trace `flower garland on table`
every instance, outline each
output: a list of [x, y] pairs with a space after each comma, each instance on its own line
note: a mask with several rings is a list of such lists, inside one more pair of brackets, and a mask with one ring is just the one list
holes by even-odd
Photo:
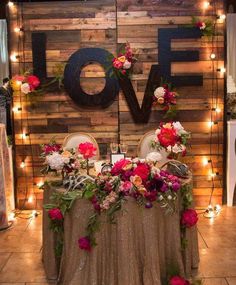
[[176, 106], [177, 102], [177, 98], [179, 95], [177, 92], [173, 91], [172, 84], [168, 83], [166, 83], [161, 86], [155, 89], [153, 97], [153, 105], [160, 105], [163, 109], [165, 111], [165, 115], [164, 118], [171, 118], [175, 117], [177, 110]]
[[214, 29], [213, 22], [210, 20], [202, 21], [199, 19], [195, 17], [192, 17], [192, 25], [191, 23], [190, 27], [194, 27], [199, 29], [201, 32], [202, 36], [212, 37], [214, 34]]
[[179, 155], [185, 156], [186, 154], [186, 148], [188, 141], [190, 137], [190, 133], [186, 131], [183, 127], [180, 122], [176, 121], [178, 122], [161, 123], [155, 133], [156, 137], [154, 141], [152, 141], [151, 145], [153, 148], [157, 148], [158, 150], [163, 149], [169, 154], [168, 158], [177, 159], [178, 159]]
[[134, 56], [134, 53], [132, 49], [131, 48], [129, 43], [125, 43], [127, 44], [123, 46], [122, 47], [118, 55], [118, 57], [114, 57], [112, 60], [112, 63], [113, 71], [117, 76], [118, 78], [126, 76], [127, 77], [129, 77], [131, 75], [133, 68], [134, 65], [137, 60]]

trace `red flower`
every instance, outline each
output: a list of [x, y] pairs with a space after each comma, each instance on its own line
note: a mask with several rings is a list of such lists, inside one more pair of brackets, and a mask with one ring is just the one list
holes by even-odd
[[139, 163], [135, 169], [134, 169], [133, 173], [134, 177], [136, 175], [140, 177], [141, 177], [142, 181], [145, 182], [148, 178], [150, 172], [150, 168], [147, 164], [143, 163]]
[[79, 144], [78, 149], [79, 152], [83, 155], [84, 159], [88, 159], [96, 155], [96, 150], [97, 150], [92, 143], [88, 142], [83, 143]]
[[186, 280], [183, 278], [179, 276], [173, 276], [169, 281], [169, 285], [188, 285], [190, 284], [188, 280]]
[[78, 242], [80, 249], [88, 251], [92, 250], [91, 249], [91, 245], [90, 238], [87, 236], [83, 237], [81, 237], [78, 241]]
[[204, 27], [205, 25], [205, 23], [200, 21], [199, 21], [195, 23], [195, 26], [200, 29]]
[[61, 148], [62, 147], [58, 144], [50, 145], [51, 144], [48, 144], [44, 145], [42, 149], [45, 154], [49, 154], [53, 152], [58, 152]]
[[159, 134], [157, 136], [160, 143], [163, 147], [174, 146], [176, 144], [177, 140], [176, 131], [172, 128], [161, 128], [161, 130]]
[[118, 161], [113, 165], [111, 172], [112, 175], [117, 175], [121, 174], [121, 173], [124, 169], [125, 166], [131, 163], [130, 162], [130, 161], [126, 159], [122, 159]]
[[16, 75], [11, 79], [13, 80], [23, 82], [25, 79], [26, 78], [22, 75]]
[[34, 75], [30, 75], [27, 77], [27, 81], [30, 86], [31, 91], [36, 89], [40, 84], [40, 81], [38, 77]]
[[198, 216], [195, 210], [193, 209], [189, 209], [185, 210], [182, 214], [181, 220], [181, 224], [185, 227], [189, 228], [193, 226], [197, 223], [198, 219]]
[[113, 61], [113, 67], [117, 69], [121, 69], [123, 67], [123, 63], [116, 58], [114, 58]]
[[61, 220], [63, 219], [63, 215], [60, 209], [58, 208], [52, 208], [54, 209], [50, 209], [48, 212], [49, 216], [51, 220]]

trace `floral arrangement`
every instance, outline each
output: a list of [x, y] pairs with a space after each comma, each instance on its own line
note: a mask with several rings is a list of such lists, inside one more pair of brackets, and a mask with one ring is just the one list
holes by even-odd
[[122, 47], [121, 51], [119, 52], [118, 57], [113, 58], [112, 61], [112, 65], [114, 73], [119, 77], [126, 76], [128, 77], [131, 74], [133, 67], [134, 64], [137, 60], [134, 56], [133, 50], [131, 48], [129, 43], [126, 43], [126, 45]]
[[200, 280], [195, 280], [191, 281], [191, 282], [184, 278], [179, 275], [176, 275], [172, 276], [169, 280], [168, 285], [201, 285], [202, 283], [202, 281]]
[[172, 84], [168, 83], [167, 84], [163, 84], [163, 85], [155, 89], [153, 99], [153, 105], [160, 105], [166, 113], [165, 116], [165, 118], [173, 118], [176, 114], [176, 110], [177, 98], [179, 95], [178, 93], [172, 90]]
[[81, 168], [88, 168], [88, 159], [95, 155], [96, 149], [92, 143], [88, 142], [83, 143], [79, 144], [77, 149], [64, 150], [61, 145], [57, 144], [55, 141], [51, 141], [49, 144], [45, 144], [41, 146], [42, 148], [42, 152], [41, 157], [45, 159], [45, 167], [42, 171], [42, 173], [46, 174], [50, 172], [55, 172], [60, 171], [63, 178], [69, 175], [74, 175], [78, 174]]
[[199, 19], [195, 17], [192, 17], [192, 22], [191, 27], [195, 27], [199, 29], [201, 31], [202, 35], [202, 36], [206, 36], [210, 37], [214, 35], [214, 29], [213, 24], [211, 20], [202, 21]]
[[190, 133], [186, 131], [183, 127], [180, 122], [176, 121], [178, 122], [161, 123], [155, 133], [156, 135], [155, 139], [152, 143], [152, 147], [159, 149], [157, 150], [164, 149], [169, 153], [168, 157], [173, 159], [178, 159], [179, 154], [180, 154], [185, 157], [186, 151], [186, 146], [190, 137]]
[[40, 84], [40, 81], [38, 77], [37, 76], [30, 74], [26, 73], [23, 75], [16, 75], [12, 78], [11, 83], [12, 88], [17, 91], [19, 90], [23, 93], [27, 95], [28, 94], [30, 94], [36, 91]]

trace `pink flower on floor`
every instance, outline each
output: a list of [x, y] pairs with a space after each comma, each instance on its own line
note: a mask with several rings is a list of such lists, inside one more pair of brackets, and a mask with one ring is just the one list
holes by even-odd
[[193, 226], [197, 223], [198, 219], [198, 216], [195, 210], [193, 209], [189, 209], [185, 210], [182, 214], [181, 220], [181, 224], [185, 227], [189, 228]]
[[186, 280], [183, 278], [179, 276], [174, 276], [170, 279], [169, 284], [170, 285], [188, 285], [190, 284], [188, 280]]
[[48, 212], [49, 216], [51, 220], [59, 220], [59, 221], [63, 219], [63, 215], [60, 209], [58, 208], [52, 208], [54, 209], [50, 209]]
[[90, 238], [87, 236], [83, 237], [82, 237], [78, 240], [79, 248], [83, 250], [90, 251], [91, 251], [91, 245]]
[[78, 151], [83, 155], [84, 159], [88, 159], [96, 155], [96, 150], [97, 150], [92, 143], [88, 142], [84, 142], [86, 143], [80, 143], [78, 147]]

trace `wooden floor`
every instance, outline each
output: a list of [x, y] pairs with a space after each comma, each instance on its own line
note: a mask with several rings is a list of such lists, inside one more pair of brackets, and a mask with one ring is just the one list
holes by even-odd
[[[47, 285], [44, 272], [41, 261], [41, 246], [42, 242], [41, 233], [42, 215], [30, 220], [17, 219], [13, 228], [4, 232], [0, 232], [0, 285]], [[236, 208], [228, 208], [224, 207], [220, 215], [215, 220], [211, 220], [201, 217], [198, 225], [199, 233], [199, 240], [201, 263], [200, 262], [199, 276], [204, 277], [204, 285], [236, 285]]]

